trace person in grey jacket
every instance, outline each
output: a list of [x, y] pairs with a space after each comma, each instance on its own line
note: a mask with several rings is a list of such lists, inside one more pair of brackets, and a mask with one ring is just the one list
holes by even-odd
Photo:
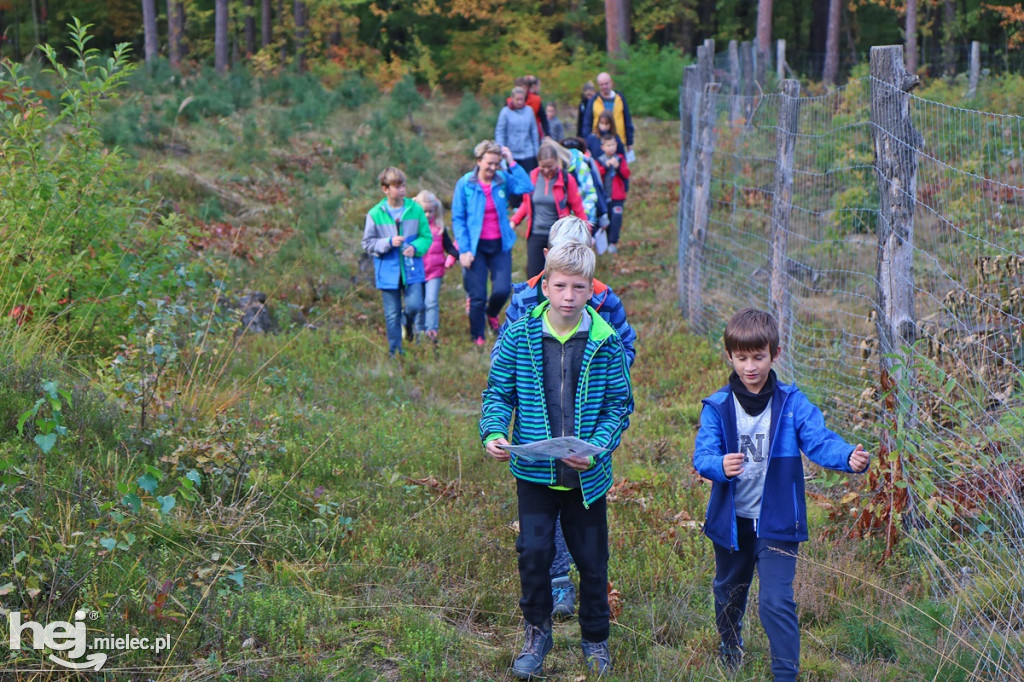
[[508, 147], [511, 151], [514, 159], [528, 174], [538, 166], [536, 158], [540, 141], [535, 115], [532, 109], [525, 106], [526, 92], [524, 88], [517, 86], [512, 89], [506, 105], [500, 112], [495, 130], [495, 140], [499, 145]]

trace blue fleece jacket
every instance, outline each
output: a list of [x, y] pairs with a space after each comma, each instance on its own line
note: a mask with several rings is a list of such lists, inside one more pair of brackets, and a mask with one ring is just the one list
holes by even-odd
[[[769, 436], [769, 453], [760, 516], [756, 524], [757, 537], [790, 542], [802, 542], [808, 539], [804, 477], [801, 451], [813, 461], [826, 468], [852, 473], [848, 460], [855, 448], [825, 426], [822, 414], [796, 386], [778, 383], [771, 403], [772, 415]], [[713, 482], [704, 528], [704, 534], [720, 546], [738, 550], [733, 479], [726, 477], [723, 468], [723, 455], [739, 452], [735, 408], [732, 391], [727, 385], [704, 400], [693, 458], [694, 467], [700, 475]]]
[[[477, 168], [465, 174], [457, 183], [453, 195], [451, 214], [452, 230], [460, 253], [472, 253], [475, 257], [482, 228], [486, 203], [486, 196], [477, 177]], [[510, 251], [516, 240], [516, 235], [509, 222], [508, 213], [508, 193], [519, 194], [532, 193], [534, 188], [528, 175], [519, 164], [515, 164], [508, 171], [498, 170], [492, 182], [491, 192], [497, 213], [501, 235], [503, 251]]]

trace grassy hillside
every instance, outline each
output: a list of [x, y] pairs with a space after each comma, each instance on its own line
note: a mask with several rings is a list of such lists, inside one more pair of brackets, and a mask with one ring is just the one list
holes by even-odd
[[[89, 634], [172, 635], [170, 652], [114, 652], [104, 669], [78, 678], [121, 680], [504, 680], [521, 639], [513, 523], [517, 510], [508, 468], [485, 458], [475, 430], [489, 357], [469, 343], [458, 272], [448, 274], [442, 292], [441, 345], [412, 345], [403, 361], [388, 361], [379, 295], [359, 254], [364, 212], [381, 196], [373, 181], [380, 167], [394, 162], [410, 171], [409, 190], [431, 189], [446, 202], [493, 110], [474, 114], [470, 100], [374, 98], [310, 115], [315, 97], [272, 97], [263, 82], [260, 97], [243, 107], [188, 117], [187, 93], [131, 100], [139, 115], [107, 131], [129, 133], [151, 121], [156, 137], [137, 149], [136, 178], [147, 178], [165, 210], [180, 216], [185, 247], [155, 276], [162, 284], [127, 335], [94, 355], [76, 355], [32, 324], [5, 326], [0, 384], [1, 551], [12, 560], [0, 570], [0, 605], [41, 621], [70, 620], [76, 608], [97, 613]], [[689, 460], [701, 398], [724, 382], [728, 372], [716, 340], [690, 336], [675, 306], [677, 136], [676, 124], [639, 120], [638, 151], [620, 254], [599, 259], [598, 276], [621, 294], [639, 338], [633, 376], [637, 409], [615, 460], [616, 485], [609, 496], [615, 680], [730, 679], [717, 665], [710, 587], [714, 554], [698, 530], [709, 487], [694, 474]], [[868, 542], [850, 543], [817, 506], [796, 585], [804, 640], [803, 666], [806, 680], [963, 679], [973, 659], [944, 627], [946, 613], [924, 601], [918, 574], [900, 557], [878, 570]], [[575, 620], [558, 625], [547, 668], [554, 680], [584, 680]], [[239, 335], [230, 301], [251, 290], [264, 291], [279, 332]], [[0, 669], [5, 679], [65, 679], [39, 652], [4, 651]], [[753, 602], [748, 619], [748, 663], [734, 679], [767, 679], [769, 655]], [[823, 478], [809, 483], [815, 500], [825, 503], [847, 492], [846, 482]], [[45, 453], [33, 437], [47, 434], [47, 418], [66, 429]], [[18, 435], [18, 419], [42, 397], [39, 411]], [[522, 279], [526, 249], [516, 245], [514, 280]]]

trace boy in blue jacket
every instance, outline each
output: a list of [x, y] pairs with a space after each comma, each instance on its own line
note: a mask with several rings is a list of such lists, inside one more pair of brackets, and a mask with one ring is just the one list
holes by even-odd
[[825, 427], [822, 413], [795, 386], [779, 383], [771, 366], [781, 352], [777, 322], [768, 312], [746, 308], [729, 319], [724, 335], [724, 345], [733, 369], [727, 386], [703, 400], [700, 427], [695, 443], [694, 466], [700, 475], [714, 482], [703, 529], [715, 547], [716, 571], [713, 588], [717, 628], [721, 638], [720, 659], [727, 668], [736, 669], [743, 656], [742, 624], [748, 593], [755, 567], [759, 576], [759, 615], [770, 644], [772, 674], [775, 681], [796, 681], [799, 665], [799, 631], [793, 587], [799, 543], [808, 539], [801, 451], [820, 466], [856, 474], [867, 470], [870, 456], [859, 443], [855, 448]]
[[[512, 665], [513, 676], [524, 679], [543, 675], [543, 660], [552, 647], [552, 593], [548, 574], [555, 552], [555, 521], [560, 517], [565, 539], [580, 573], [580, 601], [578, 613], [584, 659], [590, 672], [601, 675], [612, 669], [608, 644], [610, 611], [607, 596], [608, 538], [606, 493], [612, 485], [612, 456], [628, 423], [632, 402], [628, 365], [620, 337], [587, 303], [593, 292], [594, 252], [585, 244], [566, 242], [548, 252], [542, 289], [546, 300], [507, 328], [492, 366], [483, 398], [479, 433], [489, 456], [498, 461], [509, 461], [517, 486], [520, 533], [516, 543], [522, 595], [519, 603], [526, 623], [524, 647]], [[527, 459], [500, 448], [508, 443], [525, 444], [563, 436], [575, 436], [603, 450], [592, 456], [573, 455], [562, 459]], [[506, 437], [515, 412], [510, 440]]]
[[385, 324], [390, 356], [402, 355], [402, 303], [404, 294], [406, 340], [411, 340], [414, 320], [423, 307], [425, 274], [423, 256], [431, 245], [433, 238], [425, 213], [418, 203], [406, 198], [406, 176], [401, 170], [389, 166], [380, 173], [378, 179], [385, 198], [367, 213], [361, 245], [364, 251], [374, 258], [375, 285], [381, 291], [385, 318]]

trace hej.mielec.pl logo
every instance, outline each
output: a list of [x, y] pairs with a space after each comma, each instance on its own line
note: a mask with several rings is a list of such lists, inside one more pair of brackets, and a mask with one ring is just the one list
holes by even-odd
[[[31, 648], [38, 650], [48, 649], [59, 652], [66, 652], [67, 661], [51, 653], [47, 656], [51, 662], [67, 668], [79, 670], [91, 669], [99, 671], [109, 656], [101, 651], [87, 654], [88, 638], [85, 619], [97, 617], [95, 613], [79, 610], [74, 613], [74, 622], [53, 621], [45, 625], [34, 621], [22, 621], [21, 612], [13, 611], [8, 614], [9, 644], [11, 650], [20, 650], [23, 645], [23, 636], [30, 635]], [[129, 650], [152, 649], [158, 653], [170, 648], [170, 634], [151, 639], [134, 637], [98, 636], [93, 638], [93, 649], [106, 649]]]

